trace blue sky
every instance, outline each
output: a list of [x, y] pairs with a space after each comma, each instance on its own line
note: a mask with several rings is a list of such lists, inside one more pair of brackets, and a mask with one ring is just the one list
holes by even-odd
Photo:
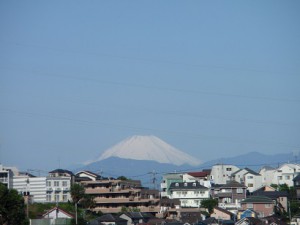
[[171, 1], [0, 1], [0, 160], [2, 164], [27, 169], [49, 170], [59, 167], [65, 168], [72, 164], [92, 159], [111, 146], [132, 135], [154, 135], [183, 151], [203, 161], [257, 151], [268, 154], [300, 151], [300, 58], [299, 1]]

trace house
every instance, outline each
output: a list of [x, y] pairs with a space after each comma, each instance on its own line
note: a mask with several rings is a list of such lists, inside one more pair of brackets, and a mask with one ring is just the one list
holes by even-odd
[[183, 173], [182, 178], [183, 182], [198, 182], [202, 185], [208, 188], [212, 187], [211, 186], [210, 177], [210, 172], [206, 171], [202, 171], [200, 172], [195, 172]]
[[210, 216], [215, 218], [219, 220], [234, 220], [235, 215], [231, 212], [223, 208], [217, 207], [216, 206], [213, 210], [213, 212]]
[[75, 182], [88, 181], [93, 181], [100, 180], [101, 178], [101, 176], [95, 173], [88, 171], [80, 171], [75, 174]]
[[177, 219], [182, 222], [185, 223], [191, 224], [195, 224], [204, 219], [205, 219], [205, 215], [197, 208], [182, 208], [178, 210], [178, 215]]
[[71, 186], [73, 184], [74, 180], [74, 175], [71, 171], [62, 169], [55, 169], [57, 170], [50, 171], [48, 176], [47, 179], [47, 190], [46, 201], [49, 202], [67, 202], [72, 200], [70, 192]]
[[89, 181], [85, 181], [79, 182], [85, 187], [85, 193], [93, 197], [96, 205], [93, 211], [98, 212], [100, 211], [104, 213], [118, 213], [122, 211], [122, 209], [137, 209], [141, 212], [148, 212], [157, 213], [160, 211], [159, 202], [159, 195], [158, 191], [155, 191], [144, 188], [141, 186], [141, 182], [137, 180], [120, 180], [100, 179], [102, 180]]
[[218, 199], [219, 204], [218, 205], [219, 207], [235, 212], [241, 207], [241, 201], [245, 199], [246, 197], [246, 191], [247, 187], [244, 185], [236, 181], [228, 181], [226, 184], [222, 185], [213, 185], [211, 188], [211, 194], [212, 198]]
[[236, 225], [261, 225], [261, 220], [257, 218], [251, 217], [245, 217], [241, 219], [234, 224]]
[[41, 216], [43, 217], [41, 218], [48, 219], [53, 219], [62, 218], [71, 219], [76, 217], [72, 214], [58, 207], [55, 207], [49, 210]]
[[250, 209], [245, 209], [247, 210], [239, 210], [236, 216], [237, 217], [237, 221], [238, 220], [248, 217], [248, 218], [251, 217], [256, 218], [258, 217], [258, 213]]
[[248, 168], [244, 168], [242, 169], [241, 169], [232, 174], [232, 179], [233, 179], [238, 182], [245, 185], [250, 193], [262, 186], [262, 176], [258, 173]]
[[274, 175], [274, 173], [276, 169], [272, 167], [268, 166], [265, 166], [260, 169], [259, 173], [262, 177], [262, 184], [263, 186], [268, 185], [268, 186], [272, 184], [272, 180]]
[[267, 197], [263, 196], [252, 196], [246, 199], [241, 202], [241, 206], [242, 210], [246, 210], [249, 209], [254, 211], [258, 213], [258, 217], [260, 218], [272, 215], [274, 214], [274, 208], [275, 204], [273, 200]]
[[[273, 178], [272, 180], [272, 184], [277, 184], [278, 185], [282, 184], [286, 184], [290, 187], [292, 187], [294, 184], [293, 180], [300, 172], [300, 165], [298, 164], [287, 163], [282, 165], [277, 169], [274, 172]], [[271, 184], [267, 184], [270, 185], [272, 185]]]
[[288, 212], [288, 193], [285, 191], [278, 191], [272, 187], [268, 186], [264, 186], [260, 188], [251, 193], [250, 195], [255, 196], [264, 196], [269, 198], [273, 200], [275, 203], [276, 210], [282, 212]]
[[297, 199], [300, 200], [300, 174], [299, 174], [295, 177], [294, 177], [293, 181], [295, 190], [296, 190]]
[[207, 199], [210, 197], [209, 193], [209, 189], [203, 186], [198, 182], [175, 182], [170, 185], [170, 191], [171, 195], [170, 198], [173, 199], [179, 199], [180, 201], [180, 206], [183, 207], [194, 207], [199, 208], [203, 199]]
[[219, 164], [215, 164], [217, 165], [212, 166], [210, 177], [212, 183], [217, 184], [225, 184], [229, 181], [231, 180], [232, 174], [239, 170], [239, 168], [233, 165]]
[[127, 225], [127, 220], [121, 218], [117, 216], [110, 214], [105, 214], [89, 222], [89, 225]]
[[162, 198], [166, 197], [169, 198], [170, 198], [170, 187], [171, 183], [179, 182], [183, 182], [183, 174], [181, 173], [167, 173], [169, 174], [165, 174], [162, 176], [161, 187], [161, 193], [160, 193]]
[[276, 216], [272, 215], [272, 216], [265, 217], [260, 219], [262, 221], [262, 225], [287, 225], [287, 223], [285, 222], [280, 218]]
[[127, 221], [127, 225], [136, 225], [142, 223], [147, 223], [150, 219], [154, 217], [154, 216], [148, 213], [134, 212], [128, 212], [120, 215], [120, 219], [121, 218]]

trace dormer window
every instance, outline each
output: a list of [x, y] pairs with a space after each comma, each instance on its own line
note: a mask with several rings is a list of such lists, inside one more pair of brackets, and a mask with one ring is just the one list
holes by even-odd
[[184, 183], [185, 188], [187, 185], [187, 183]]
[[175, 186], [178, 187], [179, 185], [179, 183], [176, 183]]
[[196, 187], [196, 183], [193, 183], [193, 186]]

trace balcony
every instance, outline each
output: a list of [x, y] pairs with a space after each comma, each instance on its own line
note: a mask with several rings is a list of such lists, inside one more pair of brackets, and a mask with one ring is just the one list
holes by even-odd
[[61, 190], [61, 188], [55, 188], [55, 192], [60, 192]]
[[8, 183], [8, 178], [4, 177], [1, 177], [0, 180], [1, 183]]
[[239, 203], [219, 203], [218, 205], [220, 208], [229, 209], [229, 208], [232, 209], [237, 209], [241, 208], [241, 204]]
[[63, 192], [69, 192], [70, 190], [70, 188], [63, 188]]
[[48, 192], [52, 192], [53, 190], [51, 187], [47, 187], [46, 191]]

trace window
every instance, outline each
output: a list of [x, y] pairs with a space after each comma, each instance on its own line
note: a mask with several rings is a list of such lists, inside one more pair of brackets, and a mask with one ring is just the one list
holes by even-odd
[[247, 208], [249, 209], [253, 209], [253, 203], [247, 203]]
[[253, 187], [253, 183], [248, 183], [248, 187]]
[[278, 176], [278, 180], [282, 180], [282, 176]]
[[286, 175], [285, 178], [286, 180], [290, 180], [290, 176], [288, 175]]
[[54, 181], [54, 186], [57, 187], [59, 186], [59, 181]]
[[265, 208], [271, 208], [271, 204], [265, 204]]
[[232, 168], [226, 168], [226, 171], [232, 171]]
[[55, 202], [59, 202], [59, 195], [55, 195]]
[[63, 181], [62, 184], [63, 188], [64, 187], [68, 186], [68, 182], [67, 181]]
[[47, 202], [51, 202], [51, 195], [49, 194], [46, 195], [46, 200]]
[[184, 183], [185, 188], [187, 185], [187, 183]]
[[51, 185], [51, 181], [47, 181], [47, 186], [50, 187]]
[[248, 179], [253, 179], [253, 176], [247, 176]]
[[176, 183], [175, 186], [178, 187], [179, 185], [179, 183]]
[[63, 195], [63, 202], [67, 202], [68, 198], [67, 200], [67, 195]]
[[236, 193], [243, 193], [243, 189], [241, 188], [237, 188]]
[[194, 188], [196, 185], [196, 183], [193, 183]]

